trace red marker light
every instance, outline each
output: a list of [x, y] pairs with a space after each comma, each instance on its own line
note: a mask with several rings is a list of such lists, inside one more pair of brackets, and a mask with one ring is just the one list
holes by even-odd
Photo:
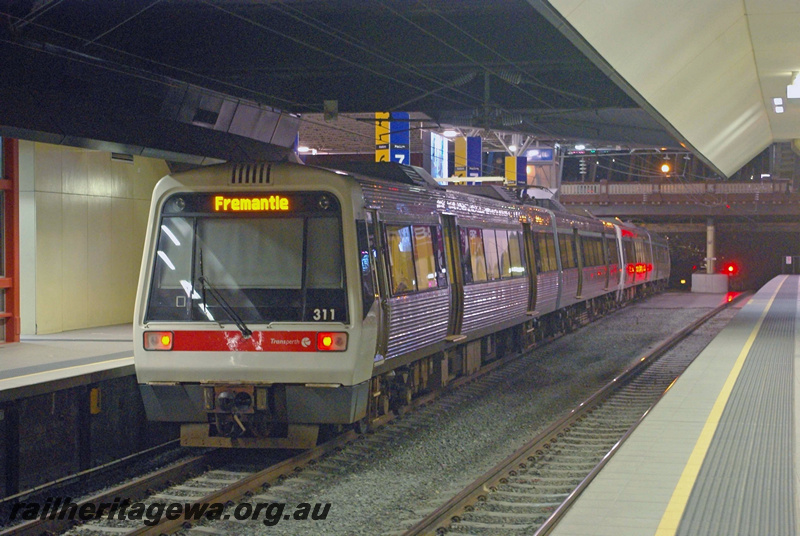
[[317, 334], [317, 351], [345, 351], [347, 348], [347, 333], [335, 332], [321, 332]]
[[174, 338], [173, 332], [165, 331], [144, 332], [144, 350], [163, 351], [167, 351], [172, 350]]
[[723, 268], [723, 273], [724, 273], [730, 276], [734, 276], [738, 274], [738, 267], [736, 263], [730, 262], [726, 264], [725, 264]]

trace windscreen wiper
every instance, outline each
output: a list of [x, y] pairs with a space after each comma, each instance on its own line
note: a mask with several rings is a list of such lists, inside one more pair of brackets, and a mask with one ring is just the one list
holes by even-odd
[[200, 275], [198, 280], [201, 284], [204, 306], [208, 309], [208, 304], [206, 300], [206, 287], [210, 293], [218, 303], [220, 307], [229, 317], [235, 324], [241, 333], [244, 339], [248, 339], [252, 336], [252, 332], [248, 327], [243, 320], [217, 290], [213, 285], [204, 275], [202, 249], [199, 249], [199, 261]]

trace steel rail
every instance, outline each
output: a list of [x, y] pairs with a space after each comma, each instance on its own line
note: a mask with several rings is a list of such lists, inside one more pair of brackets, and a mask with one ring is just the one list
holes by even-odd
[[[112, 503], [117, 497], [134, 498], [149, 494], [151, 489], [165, 486], [169, 482], [189, 478], [193, 475], [206, 469], [215, 452], [211, 452], [175, 463], [132, 481], [103, 491], [83, 500], [75, 502], [78, 511], [82, 505], [90, 504], [99, 505], [105, 503]], [[79, 524], [79, 521], [67, 519], [57, 519], [54, 514], [54, 519], [37, 519], [11, 526], [0, 531], [0, 536], [39, 536], [43, 534], [51, 534], [63, 532], [75, 525]]]
[[[224, 503], [237, 500], [260, 488], [271, 481], [298, 471], [312, 460], [318, 459], [356, 439], [359, 434], [350, 430], [324, 443], [248, 476], [235, 483], [186, 504], [198, 504]], [[113, 488], [76, 503], [79, 509], [84, 504], [100, 505], [121, 497], [131, 500], [153, 494], [152, 490], [164, 487], [170, 483], [187, 479], [211, 465], [213, 457], [222, 451], [217, 450], [180, 462], [131, 482]], [[442, 388], [414, 399], [411, 404], [377, 418], [370, 423], [370, 427], [378, 427], [388, 423], [419, 406], [424, 405], [465, 384], [472, 382], [496, 369], [524, 356], [535, 348], [552, 342], [566, 333], [558, 333], [539, 342], [523, 351], [505, 356], [487, 364], [470, 375], [457, 378]], [[76, 520], [39, 519], [8, 527], [0, 532], [0, 536], [38, 536], [44, 533], [62, 532], [81, 523]], [[132, 529], [126, 536], [160, 536], [190, 526], [193, 520], [182, 516], [176, 519], [161, 518], [157, 524]], [[72, 475], [65, 480], [75, 479], [80, 475]]]
[[[487, 496], [506, 478], [515, 475], [518, 468], [523, 469], [543, 455], [569, 431], [572, 425], [594, 409], [599, 403], [643, 371], [656, 360], [709, 320], [731, 305], [743, 299], [752, 293], [743, 293], [728, 302], [722, 304], [651, 349], [637, 361], [576, 407], [566, 416], [550, 425], [541, 433], [479, 477], [444, 504], [432, 512], [404, 533], [403, 536], [444, 534], [452, 521], [460, 521], [461, 514], [471, 511], [476, 503], [486, 501]], [[652, 406], [637, 421], [556, 509], [534, 535], [541, 536], [548, 534], [591, 481], [601, 470], [617, 450], [649, 412]]]

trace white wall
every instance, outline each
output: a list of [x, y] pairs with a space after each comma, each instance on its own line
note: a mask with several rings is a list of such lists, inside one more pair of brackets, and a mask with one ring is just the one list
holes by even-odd
[[[151, 192], [156, 182], [169, 171], [163, 160], [135, 157], [133, 164], [111, 160], [111, 153], [30, 142], [20, 142], [20, 155], [32, 153], [32, 166], [21, 165], [20, 175], [32, 173], [33, 191], [24, 193], [25, 203], [21, 207], [20, 237], [21, 245], [21, 309], [23, 334], [42, 334], [131, 322]], [[22, 186], [30, 183], [32, 178], [20, 176]], [[31, 193], [33, 197], [33, 217], [29, 212]]]

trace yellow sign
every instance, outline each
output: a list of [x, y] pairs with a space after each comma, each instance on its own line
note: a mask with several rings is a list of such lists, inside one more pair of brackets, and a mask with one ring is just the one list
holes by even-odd
[[459, 177], [467, 177], [467, 138], [463, 137], [456, 137], [454, 143], [455, 143], [454, 162], [454, 176]]
[[390, 162], [390, 124], [391, 114], [387, 112], [375, 112], [375, 141], [376, 145], [375, 154], [375, 162]]
[[518, 172], [517, 167], [517, 158], [514, 156], [510, 156], [506, 155], [505, 158], [505, 185], [517, 185], [517, 176]]
[[214, 211], [219, 212], [240, 212], [289, 211], [289, 199], [278, 195], [274, 195], [267, 197], [254, 198], [250, 197], [245, 198], [241, 197], [229, 197], [218, 195], [214, 197]]

